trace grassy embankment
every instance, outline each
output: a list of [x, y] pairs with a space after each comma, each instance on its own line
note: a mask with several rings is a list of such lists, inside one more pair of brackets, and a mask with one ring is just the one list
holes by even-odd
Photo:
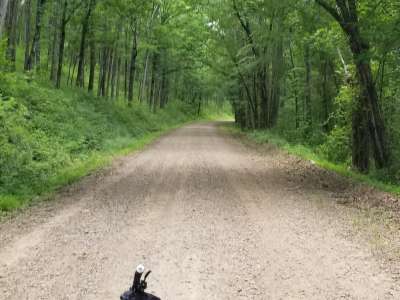
[[[154, 114], [150, 112], [147, 106], [138, 104], [128, 107], [125, 102], [98, 98], [77, 89], [67, 89], [55, 90], [52, 86], [30, 80], [23, 75], [0, 74], [0, 214], [26, 206], [36, 199], [40, 199], [62, 187], [71, 183], [107, 165], [117, 156], [123, 155], [142, 148], [165, 132], [171, 129], [198, 118], [196, 109], [182, 103], [172, 103], [165, 109]], [[201, 118], [217, 117], [211, 110], [204, 110]]]

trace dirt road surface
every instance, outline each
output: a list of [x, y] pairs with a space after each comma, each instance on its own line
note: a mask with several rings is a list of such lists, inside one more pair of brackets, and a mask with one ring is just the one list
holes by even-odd
[[233, 139], [220, 133], [215, 123], [198, 123], [179, 129], [163, 137], [143, 151], [119, 160], [109, 170], [88, 178], [60, 194], [54, 201], [42, 203], [0, 224], [0, 299], [119, 299], [119, 295], [129, 286], [135, 264], [143, 263], [154, 271], [149, 280], [150, 289], [164, 300], [243, 299], [400, 299], [399, 282], [391, 267], [375, 256], [357, 239], [350, 234], [354, 228], [350, 221], [352, 210], [332, 200], [332, 192], [318, 188], [310, 188], [289, 180], [284, 165], [279, 163], [280, 155], [261, 154]]

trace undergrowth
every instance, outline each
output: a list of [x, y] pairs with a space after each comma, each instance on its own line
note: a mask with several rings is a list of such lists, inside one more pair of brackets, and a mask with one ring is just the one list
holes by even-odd
[[125, 102], [114, 101], [96, 97], [76, 89], [67, 89], [57, 90], [19, 74], [0, 73], [0, 211], [10, 211], [26, 205], [39, 195], [50, 193], [63, 186], [73, 182], [110, 162], [115, 155], [124, 154], [144, 146], [167, 130], [197, 118], [197, 113], [188, 105], [181, 103], [170, 103], [167, 108], [154, 114], [146, 106], [138, 104], [128, 107]]

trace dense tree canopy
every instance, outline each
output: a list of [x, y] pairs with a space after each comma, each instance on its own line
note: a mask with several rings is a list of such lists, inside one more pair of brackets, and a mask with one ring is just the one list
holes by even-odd
[[400, 82], [400, 3], [395, 0], [306, 0], [302, 1], [286, 0], [155, 0], [149, 1], [127, 0], [1, 0], [0, 24], [5, 46], [6, 66], [2, 67], [3, 71], [24, 70], [33, 77], [48, 77], [56, 88], [67, 85], [83, 88], [99, 96], [114, 99], [124, 99], [129, 106], [133, 101], [146, 103], [152, 111], [164, 108], [171, 99], [191, 103], [196, 107], [210, 100], [231, 101], [237, 124], [246, 129], [274, 129], [291, 141], [300, 141], [312, 145], [323, 155], [336, 162], [349, 163], [362, 172], [373, 169], [382, 169], [394, 179], [400, 175], [397, 170], [400, 165], [399, 122]]

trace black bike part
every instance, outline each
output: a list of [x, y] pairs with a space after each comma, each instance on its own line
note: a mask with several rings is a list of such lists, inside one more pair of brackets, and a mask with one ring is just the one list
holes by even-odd
[[138, 273], [140, 272], [136, 271], [134, 277], [133, 285], [132, 287], [135, 292], [142, 291], [143, 291], [141, 287], [142, 287], [141, 284], [141, 278], [143, 273]]
[[131, 290], [126, 292], [119, 298], [122, 300], [161, 300], [161, 299], [153, 295], [146, 293], [142, 292], [136, 293]]
[[139, 265], [134, 275], [134, 279], [132, 287], [128, 291], [121, 295], [120, 299], [123, 300], [161, 300], [161, 299], [153, 295], [144, 292], [147, 288], [147, 283], [146, 281], [148, 277], [151, 273], [151, 271], [148, 271], [145, 275], [143, 280], [141, 280], [142, 274], [143, 276], [144, 267]]

